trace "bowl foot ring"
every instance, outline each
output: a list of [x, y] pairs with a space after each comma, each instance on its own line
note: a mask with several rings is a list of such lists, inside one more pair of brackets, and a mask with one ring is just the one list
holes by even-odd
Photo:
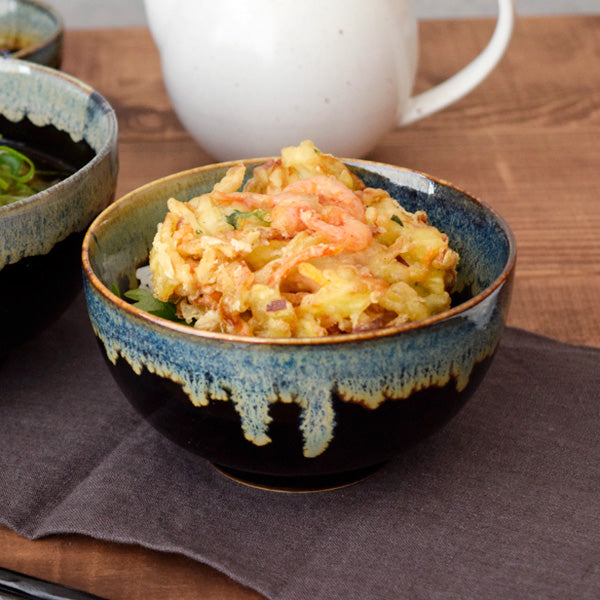
[[271, 491], [295, 493], [307, 493], [333, 490], [357, 484], [377, 471], [385, 463], [380, 463], [359, 469], [345, 472], [320, 475], [310, 475], [288, 476], [265, 474], [243, 471], [211, 463], [215, 469], [230, 479], [248, 486]]

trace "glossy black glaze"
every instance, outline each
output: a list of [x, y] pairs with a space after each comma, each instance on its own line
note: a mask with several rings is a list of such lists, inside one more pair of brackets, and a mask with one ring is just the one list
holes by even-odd
[[[236, 479], [261, 486], [292, 490], [313, 489], [343, 485], [365, 476], [397, 453], [410, 447], [443, 427], [461, 408], [471, 396], [483, 378], [492, 360], [492, 356], [475, 365], [467, 389], [457, 393], [454, 381], [443, 387], [433, 387], [413, 393], [408, 399], [389, 399], [376, 409], [370, 409], [358, 404], [344, 401], [334, 393], [334, 408], [336, 416], [335, 435], [328, 448], [318, 457], [308, 459], [302, 455], [302, 440], [298, 425], [300, 409], [296, 404], [279, 402], [272, 405], [270, 413], [273, 419], [268, 432], [273, 442], [264, 446], [257, 446], [244, 439], [239, 417], [231, 401], [211, 400], [208, 406], [200, 408], [193, 405], [179, 384], [144, 370], [138, 376], [123, 359], [118, 359], [114, 366], [105, 355], [103, 344], [99, 345], [109, 369], [123, 392], [143, 417], [173, 442], [207, 459]], [[348, 456], [352, 456], [352, 469], [348, 468]]]
[[23, 258], [17, 263], [5, 266], [0, 272], [0, 358], [6, 356], [12, 348], [30, 339], [56, 319], [69, 305], [81, 289], [81, 278], [80, 257], [83, 233], [72, 234], [65, 240], [56, 244], [48, 254]]

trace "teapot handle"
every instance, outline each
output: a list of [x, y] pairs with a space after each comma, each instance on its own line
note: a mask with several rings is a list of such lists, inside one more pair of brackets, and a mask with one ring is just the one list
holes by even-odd
[[499, 13], [497, 23], [493, 35], [485, 49], [471, 62], [450, 78], [430, 89], [408, 99], [403, 111], [398, 116], [398, 125], [405, 125], [418, 120], [448, 106], [470, 92], [486, 78], [499, 62], [505, 51], [511, 38], [514, 22], [514, 0], [498, 0]]

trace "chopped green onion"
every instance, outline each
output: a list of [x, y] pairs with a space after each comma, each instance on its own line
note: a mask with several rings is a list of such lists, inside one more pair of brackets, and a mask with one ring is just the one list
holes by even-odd
[[226, 217], [227, 223], [231, 225], [235, 229], [239, 229], [240, 223], [241, 220], [254, 218], [260, 223], [264, 225], [268, 225], [270, 224], [267, 213], [261, 209], [257, 209], [247, 212], [240, 211], [236, 209]]
[[4, 206], [18, 200], [35, 194], [38, 190], [31, 186], [34, 182], [32, 180], [36, 174], [36, 170], [34, 164], [30, 158], [10, 146], [0, 145], [0, 206]]
[[[8, 177], [19, 183], [26, 183], [34, 177], [35, 173], [35, 167], [32, 161], [27, 156], [8, 146], [2, 145], [0, 148], [0, 166], [6, 167], [2, 171], [2, 178], [5, 179]], [[25, 166], [25, 172], [22, 171]]]

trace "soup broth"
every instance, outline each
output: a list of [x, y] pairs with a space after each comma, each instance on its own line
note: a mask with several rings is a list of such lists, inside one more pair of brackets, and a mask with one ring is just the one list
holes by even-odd
[[23, 38], [21, 35], [0, 35], [0, 56], [7, 56], [16, 52], [18, 52], [26, 48], [35, 44], [37, 40]]
[[[0, 146], [16, 151], [19, 155], [11, 155], [10, 150], [0, 151], [0, 207], [37, 193], [55, 184], [71, 175], [93, 158], [94, 152], [85, 141], [76, 143], [66, 134], [51, 126], [36, 127], [27, 119], [14, 123], [0, 115]], [[21, 160], [20, 155], [23, 155], [33, 163], [34, 169], [33, 177], [25, 181], [19, 181], [23, 174], [28, 172], [30, 165]], [[20, 160], [22, 163], [18, 171], [14, 171]]]
[[[64, 162], [39, 151], [27, 145], [0, 138], [0, 207], [35, 194], [46, 189], [71, 175], [74, 171], [73, 167]], [[33, 167], [33, 177], [23, 182], [10, 178], [10, 168], [2, 162], [3, 156], [13, 159], [23, 156], [29, 159]], [[27, 171], [30, 166], [23, 164], [20, 172]], [[18, 154], [11, 154], [6, 148], [15, 150]]]

